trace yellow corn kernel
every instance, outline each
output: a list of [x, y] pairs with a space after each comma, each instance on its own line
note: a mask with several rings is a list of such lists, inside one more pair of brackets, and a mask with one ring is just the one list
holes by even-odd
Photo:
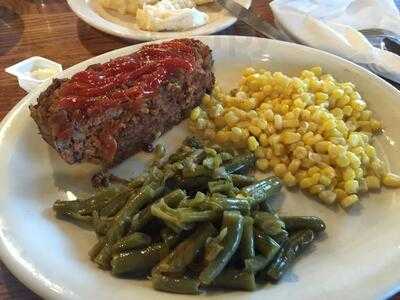
[[321, 141], [316, 143], [315, 142], [314, 147], [317, 153], [323, 154], [328, 152], [329, 145], [331, 144], [330, 142], [326, 141]]
[[224, 119], [227, 124], [232, 127], [233, 126], [238, 122], [239, 122], [240, 119], [238, 117], [234, 112], [230, 111], [224, 115]]
[[337, 195], [332, 191], [324, 190], [326, 191], [321, 191], [318, 195], [319, 199], [323, 201], [324, 203], [329, 205], [330, 204], [334, 203], [336, 199]]
[[251, 75], [257, 72], [256, 71], [254, 68], [250, 67], [247, 68], [242, 71], [242, 75], [246, 77]]
[[305, 147], [300, 147], [302, 146], [295, 148], [293, 155], [294, 153], [295, 158], [299, 159], [300, 160], [301, 160], [307, 157], [307, 151]]
[[372, 190], [375, 189], [380, 189], [381, 187], [381, 182], [379, 178], [375, 176], [368, 176], [365, 178], [368, 189]]
[[247, 141], [248, 143], [248, 149], [253, 152], [259, 147], [259, 144], [257, 140], [254, 136], [250, 136]]
[[222, 144], [226, 143], [230, 138], [230, 133], [226, 131], [218, 131], [216, 134], [215, 138], [217, 143]]
[[339, 201], [343, 199], [349, 195], [344, 191], [345, 190], [339, 188], [335, 188], [333, 191], [336, 195], [336, 197]]
[[392, 173], [387, 173], [387, 174], [383, 176], [382, 181], [383, 184], [387, 187], [397, 188], [400, 187], [400, 176], [396, 174]]
[[274, 170], [275, 175], [279, 177], [281, 177], [285, 175], [287, 171], [287, 169], [286, 165], [282, 163], [279, 163], [275, 165], [273, 170]]
[[196, 120], [200, 117], [201, 112], [201, 108], [197, 106], [197, 107], [193, 109], [190, 116], [191, 120], [195, 121]]
[[376, 157], [376, 151], [374, 147], [370, 145], [368, 145], [365, 147], [365, 151], [367, 155], [371, 158], [372, 158]]
[[233, 127], [232, 126], [231, 131], [233, 134], [234, 135], [240, 138], [243, 136], [243, 130], [241, 128], [237, 127]]
[[321, 175], [320, 173], [316, 173], [312, 175], [311, 178], [313, 185], [318, 184], [320, 179]]
[[348, 169], [347, 167], [343, 173], [343, 180], [354, 180], [352, 179], [356, 178], [356, 174], [354, 170], [353, 169], [348, 167]]
[[267, 147], [263, 149], [265, 154], [265, 156], [267, 159], [271, 159], [274, 156], [273, 151], [271, 147]]
[[376, 158], [371, 162], [370, 166], [373, 171], [375, 175], [381, 178], [382, 177], [387, 173], [384, 166], [382, 161], [379, 159]]
[[270, 122], [274, 121], [274, 113], [271, 109], [267, 109], [264, 113], [264, 116], [268, 122]]
[[355, 100], [351, 102], [351, 105], [354, 110], [358, 112], [359, 112], [363, 111], [366, 107], [366, 105], [365, 101], [361, 100]]
[[293, 159], [290, 163], [288, 167], [288, 169], [292, 174], [296, 174], [296, 173], [299, 168], [301, 164], [301, 161], [298, 159]]
[[333, 90], [331, 96], [336, 99], [339, 99], [343, 97], [344, 95], [344, 91], [342, 90], [343, 89], [337, 88]]
[[282, 130], [283, 124], [283, 120], [281, 115], [277, 114], [275, 115], [274, 116], [274, 125], [275, 129], [279, 131], [280, 130]]
[[344, 184], [344, 189], [346, 193], [350, 194], [357, 193], [359, 189], [359, 185], [358, 181], [354, 180], [346, 180]]
[[340, 203], [343, 208], [347, 208], [353, 205], [354, 204], [359, 201], [359, 197], [355, 194], [351, 194], [353, 195], [349, 195], [344, 198], [340, 200]]
[[260, 129], [265, 131], [267, 129], [268, 125], [267, 121], [260, 119], [258, 119], [256, 123], [256, 124]]
[[351, 116], [352, 112], [353, 112], [353, 108], [351, 106], [345, 105], [347, 106], [344, 106], [342, 110], [343, 114], [343, 115], [348, 117]]
[[260, 135], [259, 138], [260, 144], [264, 147], [268, 146], [269, 144], [268, 138], [266, 134], [265, 135], [264, 133]]
[[274, 156], [270, 159], [270, 163], [271, 167], [275, 167], [276, 165], [280, 163], [280, 160], [275, 156]]
[[338, 99], [336, 103], [337, 107], [342, 108], [344, 108], [351, 100], [351, 99], [348, 95], [344, 95], [342, 98]]
[[264, 172], [268, 170], [269, 168], [269, 164], [270, 166], [268, 159], [263, 158], [261, 159], [257, 159], [256, 164], [257, 169], [259, 169], [259, 170]]
[[278, 143], [273, 145], [272, 146], [273, 150], [275, 155], [280, 156], [284, 154], [285, 152], [285, 148], [282, 143]]
[[321, 175], [319, 179], [319, 183], [320, 183], [325, 186], [329, 186], [332, 182], [331, 178], [329, 178], [329, 177], [325, 175]]
[[251, 125], [248, 128], [248, 129], [252, 135], [256, 136], [258, 137], [261, 133], [261, 129], [258, 127]]
[[291, 144], [300, 141], [301, 137], [302, 136], [298, 133], [292, 132], [286, 132], [288, 131], [281, 133], [281, 141], [285, 144]]
[[297, 182], [295, 176], [289, 172], [288, 171], [285, 175], [284, 173], [283, 179], [282, 177], [283, 182], [286, 186], [291, 187], [295, 186]]
[[315, 174], [320, 172], [320, 169], [318, 167], [314, 166], [315, 167], [311, 167], [307, 172], [308, 175], [311, 176]]
[[370, 121], [370, 125], [372, 130], [372, 132], [374, 132], [378, 131], [382, 129], [382, 125], [381, 122], [375, 119], [371, 119]]
[[315, 66], [317, 67], [313, 67], [309, 70], [313, 73], [314, 73], [315, 76], [321, 76], [322, 72], [322, 68], [319, 66]]
[[206, 106], [210, 104], [211, 100], [211, 99], [210, 95], [206, 94], [205, 94], [202, 99], [202, 104], [206, 105]]
[[336, 163], [339, 167], [343, 167], [343, 168], [348, 166], [350, 164], [350, 160], [344, 155], [339, 155], [336, 159], [335, 161]]
[[255, 151], [254, 153], [255, 153], [256, 158], [265, 158], [265, 153], [263, 148], [262, 147], [258, 147]]
[[303, 189], [307, 189], [313, 185], [313, 180], [311, 178], [307, 177], [305, 177], [305, 178], [301, 180], [299, 186]]
[[315, 184], [317, 185], [314, 185], [309, 188], [309, 192], [314, 195], [314, 194], [318, 194], [326, 188], [324, 186], [320, 184]]
[[325, 93], [321, 92], [317, 92], [315, 95], [315, 99], [317, 104], [319, 104], [328, 100], [329, 99], [329, 95]]

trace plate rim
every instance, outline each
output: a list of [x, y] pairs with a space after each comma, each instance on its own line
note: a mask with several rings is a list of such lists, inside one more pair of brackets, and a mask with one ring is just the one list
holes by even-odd
[[[9, 248], [9, 244], [12, 245], [12, 241], [9, 240], [4, 230], [7, 226], [2, 224], [2, 213], [0, 210], [0, 259], [10, 272], [29, 289], [41, 297], [46, 298], [69, 299], [68, 294], [64, 293], [60, 293], [48, 287], [38, 275], [31, 270], [28, 270], [20, 260], [24, 258], [18, 253], [13, 253]], [[346, 59], [322, 50], [317, 49], [302, 45], [259, 37], [230, 35], [219, 35], [215, 36], [194, 36], [190, 38], [198, 39], [206, 43], [216, 39], [241, 40], [263, 40], [263, 42], [275, 44], [283, 44], [287, 47], [310, 50], [311, 55], [320, 54], [327, 55], [346, 64], [350, 67], [352, 72], [356, 70], [366, 74], [372, 80], [376, 80], [382, 87], [387, 89], [400, 98], [400, 91], [380, 77], [365, 68], [354, 63]], [[29, 104], [37, 100], [37, 98], [44, 90], [52, 79], [48, 79], [32, 91], [25, 96], [11, 109], [0, 123], [0, 148], [3, 147], [4, 134], [7, 129], [10, 122]], [[171, 39], [152, 41], [141, 43], [120, 48], [92, 57], [68, 68], [59, 73], [56, 77], [62, 79], [64, 74], [69, 72], [74, 68], [78, 69], [82, 66], [100, 57], [107, 56], [129, 49], [135, 50], [147, 44], [152, 44], [164, 42]], [[383, 296], [388, 297], [400, 291], [400, 286], [393, 285], [392, 289], [387, 291]]]
[[[221, 25], [213, 27], [207, 30], [205, 29], [201, 30], [202, 26], [193, 29], [200, 29], [198, 33], [195, 35], [190, 34], [191, 30], [185, 31], [152, 32], [147, 32], [147, 30], [145, 34], [134, 35], [134, 33], [124, 34], [113, 28], [104, 27], [98, 24], [88, 16], [79, 9], [79, 4], [77, 4], [77, 1], [87, 1], [85, 0], [66, 0], [69, 7], [72, 11], [79, 19], [98, 30], [114, 36], [116, 36], [124, 39], [142, 41], [154, 41], [164, 39], [171, 39], [170, 35], [176, 33], [178, 37], [176, 38], [185, 36], [188, 37], [200, 36], [204, 36], [219, 32], [226, 29], [236, 23], [237, 18], [231, 16], [227, 17], [225, 21]], [[108, 22], [116, 24], [112, 22], [103, 18], [95, 12], [93, 12], [101, 18]], [[246, 8], [250, 7], [252, 3], [252, 0], [249, 0], [249, 4]], [[169, 34], [168, 38], [166, 35]], [[119, 26], [124, 26], [115, 24]]]

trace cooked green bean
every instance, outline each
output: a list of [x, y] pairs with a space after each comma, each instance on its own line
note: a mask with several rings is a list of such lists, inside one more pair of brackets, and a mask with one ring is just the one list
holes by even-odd
[[307, 229], [297, 232], [291, 236], [290, 236], [288, 240], [283, 246], [273, 261], [271, 265], [264, 271], [268, 278], [276, 281], [280, 279], [284, 273], [293, 262], [303, 249], [313, 242], [314, 238], [314, 234], [312, 230]]
[[274, 256], [278, 251], [280, 249], [280, 245], [272, 238], [268, 235], [261, 231], [257, 229], [256, 229], [254, 234], [255, 244], [258, 251], [266, 257]]
[[242, 271], [230, 268], [229, 268], [222, 271], [215, 279], [212, 283], [213, 286], [225, 288], [236, 289], [242, 290], [251, 291], [255, 290], [257, 286], [256, 283], [254, 273], [250, 272]]
[[257, 181], [255, 177], [253, 176], [249, 176], [237, 174], [231, 174], [231, 176], [230, 177], [234, 185], [235, 186], [240, 188], [245, 187], [249, 185], [253, 184]]
[[166, 183], [169, 188], [180, 188], [185, 190], [190, 194], [194, 192], [207, 190], [208, 186], [208, 182], [213, 179], [212, 178], [208, 176], [200, 176], [194, 177], [184, 178], [181, 176], [175, 176], [169, 179], [168, 179]]
[[254, 198], [254, 203], [251, 204], [254, 205], [257, 203], [261, 203], [264, 202], [269, 199], [275, 195], [280, 191], [282, 186], [280, 180], [276, 177], [270, 177], [265, 179], [264, 179], [257, 182], [242, 189], [242, 192], [246, 195], [251, 197]]
[[195, 137], [193, 136], [189, 137], [187, 137], [183, 142], [183, 144], [196, 149], [202, 149], [203, 147], [203, 145], [201, 141]]
[[196, 222], [213, 221], [218, 218], [219, 215], [217, 211], [208, 210], [206, 211], [196, 211], [190, 208], [183, 207], [175, 209], [171, 208], [167, 205], [162, 198], [160, 201], [153, 205], [152, 204], [151, 210], [152, 214], [166, 222], [170, 223], [179, 228], [188, 230], [190, 223]]
[[265, 268], [271, 261], [270, 259], [262, 255], [256, 255], [255, 257], [251, 258], [245, 260], [245, 267], [244, 271], [249, 272], [256, 273]]
[[89, 256], [92, 260], [97, 256], [104, 246], [106, 241], [105, 242], [105, 238], [100, 238], [94, 246], [93, 245], [89, 252]]
[[234, 187], [232, 182], [228, 180], [220, 180], [216, 181], [212, 181], [208, 182], [208, 188], [211, 193], [218, 193], [229, 194], [234, 191], [235, 187]]
[[[155, 218], [151, 212], [151, 204], [140, 211], [132, 217], [130, 231], [132, 233], [142, 229], [143, 227], [151, 221], [155, 219]], [[186, 197], [186, 195], [184, 191], [180, 189], [177, 189], [169, 193], [162, 198], [168, 206], [173, 207], [177, 207], [180, 202]], [[157, 203], [161, 200], [159, 200], [155, 203]]]
[[157, 273], [153, 273], [151, 279], [154, 288], [157, 290], [174, 293], [185, 294], [200, 294], [199, 287], [200, 284], [198, 280], [185, 277], [175, 278], [171, 277], [161, 274]]
[[130, 197], [130, 193], [121, 193], [110, 201], [99, 211], [99, 215], [103, 217], [107, 217], [114, 216], [126, 203], [129, 197]]
[[242, 237], [240, 243], [240, 251], [241, 257], [244, 261], [245, 260], [249, 258], [253, 258], [255, 255], [254, 243], [253, 220], [251, 217], [245, 216], [243, 222], [243, 232]]
[[179, 273], [184, 272], [185, 268], [191, 263], [200, 250], [205, 244], [207, 239], [211, 237], [215, 234], [216, 230], [211, 223], [207, 223], [202, 226], [197, 228], [193, 234], [191, 235], [177, 246], [174, 251], [173, 251], [160, 262], [156, 268], [157, 272], [164, 273]]
[[113, 219], [108, 219], [108, 218], [106, 219], [100, 219], [96, 220], [95, 218], [95, 225], [94, 223], [95, 228], [95, 232], [99, 235], [106, 235], [108, 230], [110, 228], [113, 221]]
[[254, 225], [265, 233], [272, 236], [285, 232], [285, 225], [280, 219], [277, 215], [275, 215], [265, 212], [259, 211], [254, 213]]
[[228, 174], [234, 174], [232, 173], [240, 174], [244, 174], [248, 173], [250, 169], [254, 167], [255, 163], [255, 157], [253, 153], [247, 153], [245, 154], [239, 155], [235, 157], [230, 161], [222, 166], [223, 169], [220, 169], [219, 172], [222, 173], [224, 172]]
[[134, 233], [129, 235], [122, 238], [112, 246], [112, 253], [118, 253], [129, 250], [143, 248], [151, 244], [151, 237], [148, 235], [143, 233], [137, 232]]
[[151, 270], [162, 258], [168, 254], [168, 250], [167, 246], [163, 243], [157, 243], [140, 250], [132, 250], [128, 252], [123, 252], [114, 256], [111, 261], [112, 273], [115, 275], [130, 274], [138, 276], [143, 276], [148, 274]]
[[260, 208], [261, 210], [267, 212], [271, 214], [276, 214], [276, 212], [268, 202], [268, 200], [260, 203], [259, 202]]
[[142, 187], [139, 192], [132, 195], [125, 206], [118, 213], [114, 219], [111, 226], [107, 232], [106, 237], [106, 243], [104, 247], [95, 259], [95, 262], [102, 268], [107, 269], [110, 267], [111, 253], [112, 253], [111, 248], [114, 243], [121, 239], [125, 232], [126, 232], [126, 228], [130, 221], [133, 215], [137, 213], [141, 208], [150, 202], [158, 195], [164, 190], [162, 184], [155, 188], [153, 188], [149, 185]]
[[214, 194], [209, 197], [207, 197], [201, 201], [189, 203], [190, 207], [193, 207], [202, 210], [212, 210], [221, 212], [226, 211], [237, 210], [244, 214], [249, 214], [250, 210], [250, 204], [246, 199], [236, 198], [227, 197], [223, 195], [219, 194]]
[[310, 216], [290, 216], [283, 217], [285, 216], [280, 216], [280, 218], [285, 224], [286, 229], [290, 232], [293, 232], [305, 229], [309, 229], [314, 231], [315, 233], [319, 233], [324, 231], [326, 227], [325, 223], [319, 218], [318, 217]]
[[226, 211], [223, 215], [223, 219], [222, 228], [227, 227], [227, 233], [225, 238], [223, 241], [223, 245], [224, 249], [219, 253], [215, 260], [211, 261], [204, 270], [200, 273], [199, 278], [201, 282], [206, 285], [210, 284], [221, 272], [229, 261], [237, 249], [239, 245], [242, 236], [243, 228], [243, 218], [239, 212], [233, 211]]
[[53, 208], [58, 214], [62, 214], [65, 212], [72, 212], [82, 214], [82, 215], [87, 214], [92, 214], [93, 211], [98, 210], [105, 206], [110, 200], [117, 196], [122, 192], [126, 192], [127, 188], [122, 187], [118, 187], [114, 187], [105, 188], [99, 191], [92, 196], [86, 199], [80, 199], [69, 201], [64, 201], [58, 200], [53, 204]]
[[94, 222], [93, 217], [88, 215], [81, 215], [80, 213], [76, 212], [69, 211], [65, 211], [61, 213], [58, 212], [56, 213], [58, 217], [63, 218], [65, 218], [76, 221], [81, 225], [88, 227], [91, 229], [93, 228]]
[[145, 182], [148, 176], [142, 175], [134, 178], [129, 181], [128, 186], [129, 188], [134, 189], [141, 187]]
[[186, 237], [190, 232], [188, 231], [182, 231], [178, 233], [174, 231], [168, 227], [164, 227], [161, 231], [161, 237], [168, 249], [172, 249], [172, 248]]

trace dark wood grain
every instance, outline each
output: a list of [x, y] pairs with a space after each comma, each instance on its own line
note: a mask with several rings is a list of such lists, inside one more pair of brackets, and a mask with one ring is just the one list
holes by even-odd
[[[16, 78], [4, 72], [5, 68], [26, 58], [36, 55], [42, 56], [58, 62], [67, 68], [77, 63], [105, 52], [136, 43], [132, 41], [126, 41], [103, 33], [91, 27], [77, 18], [70, 10], [64, 0], [0, 0], [0, 121], [26, 93], [18, 86]], [[0, 261], [0, 299], [41, 299], [30, 291], [9, 272]], [[273, 18], [267, 4], [270, 0], [253, 0], [252, 9], [271, 23]], [[245, 24], [239, 22], [219, 34], [252, 35], [258, 35]], [[400, 300], [400, 296], [395, 299]]]

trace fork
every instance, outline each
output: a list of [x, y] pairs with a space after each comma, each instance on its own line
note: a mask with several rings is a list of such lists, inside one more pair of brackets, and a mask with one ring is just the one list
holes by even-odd
[[381, 29], [375, 28], [370, 28], [372, 29], [368, 29], [360, 30], [360, 31], [371, 43], [374, 46], [381, 49], [390, 51], [398, 55], [400, 55], [400, 35], [388, 30]]

